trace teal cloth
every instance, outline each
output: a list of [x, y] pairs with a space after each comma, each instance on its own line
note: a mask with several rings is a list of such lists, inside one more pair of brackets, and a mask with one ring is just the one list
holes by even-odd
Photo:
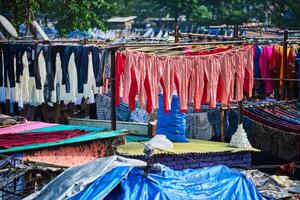
[[103, 131], [106, 129], [104, 128], [95, 127], [87, 126], [71, 125], [55, 125], [57, 126], [53, 126], [44, 128], [40, 128], [27, 131], [21, 132], [22, 133], [39, 132], [46, 132], [59, 131], [74, 130], [76, 129], [88, 131]]
[[152, 138], [142, 136], [128, 135], [125, 136], [127, 142], [137, 142], [144, 141], [148, 141]]

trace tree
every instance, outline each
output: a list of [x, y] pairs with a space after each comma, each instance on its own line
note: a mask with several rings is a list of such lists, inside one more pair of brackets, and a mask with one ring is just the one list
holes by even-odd
[[15, 26], [17, 26], [25, 22], [31, 22], [34, 18], [41, 20], [46, 24], [48, 22], [53, 22], [55, 26], [59, 31], [63, 35], [74, 29], [86, 30], [89, 28], [96, 26], [104, 29], [105, 27], [102, 17], [96, 14], [103, 12], [112, 6], [105, 0], [80, 0], [82, 1], [74, 0], [51, 0], [53, 1], [45, 0], [1, 0], [0, 6], [0, 10], [1, 14], [5, 15]]
[[300, 26], [298, 20], [300, 17], [300, 1], [298, 0], [284, 0], [278, 1], [272, 0], [274, 1], [268, 1], [270, 9], [270, 13], [272, 22], [284, 28], [298, 28], [299, 30]]

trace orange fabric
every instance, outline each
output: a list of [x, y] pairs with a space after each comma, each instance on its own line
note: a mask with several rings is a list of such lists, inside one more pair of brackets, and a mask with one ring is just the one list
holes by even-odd
[[[284, 68], [284, 61], [283, 63], [284, 54], [283, 50], [284, 50], [283, 46], [280, 46], [281, 60], [280, 75], [280, 79], [284, 79], [285, 78], [284, 75], [283, 66]], [[280, 80], [279, 87], [279, 88], [281, 92], [283, 88], [283, 82], [284, 81]], [[290, 52], [291, 48], [288, 48], [287, 50], [287, 54], [288, 56], [286, 57], [289, 57]], [[282, 93], [281, 95], [283, 95]], [[287, 62], [288, 64], [288, 61]]]

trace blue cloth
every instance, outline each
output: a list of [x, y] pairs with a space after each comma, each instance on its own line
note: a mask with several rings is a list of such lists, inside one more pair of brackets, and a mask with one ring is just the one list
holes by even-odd
[[84, 85], [85, 80], [86, 80], [88, 69], [83, 64], [87, 58], [83, 56], [83, 49], [82, 45], [67, 45], [69, 46], [64, 46], [64, 55], [62, 63], [62, 84], [66, 84], [66, 92], [70, 94], [70, 87], [71, 89], [70, 83], [68, 67], [68, 63], [73, 52], [75, 56], [75, 63], [77, 71], [78, 93], [83, 93]]
[[[236, 111], [231, 109], [226, 112], [228, 112], [229, 126], [226, 133], [226, 136], [230, 136], [231, 137], [236, 131], [238, 127], [238, 121], [239, 113]], [[243, 127], [246, 132], [248, 137], [251, 136], [252, 132], [252, 121], [247, 117], [243, 116]]]
[[[230, 109], [231, 110], [226, 110], [224, 114], [224, 132], [225, 136], [230, 138], [236, 131], [238, 127], [238, 117], [239, 115], [237, 111]], [[216, 109], [216, 110], [208, 112], [208, 118], [213, 127], [215, 135], [220, 136], [221, 132], [221, 126], [220, 109]], [[243, 127], [245, 130], [248, 136], [250, 136], [252, 132], [252, 124], [251, 120], [247, 117], [243, 116]]]
[[[97, 119], [102, 120], [110, 120], [111, 118], [111, 99], [109, 96], [102, 94], [98, 94], [95, 100], [96, 104], [96, 106], [97, 112], [96, 110], [97, 115]], [[116, 117], [118, 121], [130, 121], [130, 118], [131, 112], [126, 104], [122, 103], [121, 104], [120, 106], [116, 108]]]
[[102, 176], [95, 181], [91, 184], [84, 190], [72, 197], [68, 199], [71, 200], [85, 200], [83, 199], [90, 200], [94, 200], [103, 199], [103, 197], [107, 196], [124, 178], [128, 176], [128, 173], [132, 170], [133, 166], [119, 166], [121, 167], [116, 167], [109, 172], [103, 176]]
[[139, 123], [147, 123], [149, 122], [149, 118], [150, 118], [148, 113], [145, 110], [137, 108], [135, 110], [131, 112], [130, 121], [136, 122]]
[[4, 71], [4, 75], [3, 80], [5, 88], [6, 87], [8, 87], [8, 82], [10, 86], [10, 88], [14, 88], [15, 86], [15, 77], [14, 68], [11, 66], [14, 66], [14, 55], [15, 49], [13, 45], [11, 44], [2, 44], [3, 57]]
[[286, 116], [281, 115], [279, 118], [292, 123], [300, 125], [300, 121], [296, 119], [291, 118]]
[[[42, 67], [40, 66], [39, 65], [38, 58], [41, 53], [43, 54], [45, 61], [46, 71], [46, 75], [45, 82], [43, 86], [45, 102], [51, 102], [51, 93], [54, 89], [54, 83], [56, 67], [55, 62], [53, 64], [52, 53], [52, 46], [50, 45], [42, 45], [40, 44], [36, 46], [35, 53], [35, 65], [36, 65], [35, 69], [36, 69], [39, 76], [40, 76], [39, 69]], [[37, 89], [41, 89], [42, 87], [41, 83], [39, 83], [36, 85]]]
[[220, 116], [220, 110], [218, 109], [211, 111], [208, 112], [208, 119], [212, 126], [213, 127], [214, 133], [216, 136], [220, 136], [221, 132], [220, 123], [221, 125]]
[[[24, 190], [26, 185], [26, 181], [25, 176], [21, 176], [17, 178], [15, 178], [16, 174], [12, 173], [4, 173], [0, 174], [0, 188], [4, 190], [6, 190], [4, 191], [0, 191], [0, 195], [1, 199], [5, 200], [9, 200], [13, 199], [15, 200], [22, 199], [21, 196]], [[19, 168], [19, 170], [26, 167], [22, 162], [21, 160], [23, 155], [17, 154], [16, 155], [8, 157], [2, 160], [0, 160], [0, 169], [4, 168], [9, 166]], [[9, 192], [13, 192], [11, 193], [10, 194]], [[9, 191], [7, 192], [9, 193], [6, 192], [5, 191]]]
[[168, 113], [164, 112], [163, 104], [163, 97], [161, 94], [159, 97], [159, 106], [157, 114], [157, 126], [156, 133], [159, 134], [165, 135], [168, 139], [174, 142], [188, 142], [188, 140], [185, 135], [186, 127], [186, 114], [180, 112], [180, 106], [178, 96], [174, 95], [173, 96], [172, 98], [171, 109]]
[[[220, 109], [216, 109], [212, 111], [209, 111], [208, 114], [208, 119], [212, 126], [214, 131], [214, 133], [216, 136], [220, 136], [221, 134], [221, 111]], [[228, 134], [229, 122], [228, 115], [225, 111], [224, 116], [224, 130], [225, 136], [227, 132]]]
[[130, 121], [131, 111], [129, 109], [127, 104], [121, 103], [119, 107], [116, 108], [116, 115], [117, 115], [116, 117], [118, 121]]
[[[135, 200], [158, 199], [165, 200], [169, 199], [176, 200], [203, 199], [207, 200], [224, 199], [248, 199], [257, 200], [264, 199], [262, 195], [257, 190], [250, 180], [249, 180], [242, 174], [223, 165], [219, 165], [214, 167], [198, 169], [190, 169], [179, 171], [173, 170], [167, 167], [166, 167], [162, 173], [151, 173], [146, 177], [143, 170], [135, 168], [121, 181], [120, 185], [113, 190], [105, 199], [110, 200], [116, 200], [120, 199], [125, 200]], [[95, 199], [100, 198], [97, 192], [97, 187], [105, 188], [101, 181], [94, 185], [93, 188], [89, 187], [83, 193], [90, 193], [86, 198], [82, 198], [82, 200], [89, 199]], [[118, 175], [115, 179], [118, 181], [122, 175]], [[105, 175], [106, 179], [110, 180], [113, 178]], [[106, 188], [107, 191], [110, 188]]]
[[[259, 60], [262, 53], [262, 48], [258, 46], [256, 46], [255, 58], [254, 59], [254, 78], [262, 78], [259, 64]], [[261, 95], [263, 94], [265, 90], [264, 89], [264, 81], [256, 81], [257, 86], [255, 88], [257, 94]]]

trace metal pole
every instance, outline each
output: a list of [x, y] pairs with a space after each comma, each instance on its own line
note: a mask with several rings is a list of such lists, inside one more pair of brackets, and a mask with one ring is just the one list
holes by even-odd
[[289, 30], [285, 30], [284, 33], [283, 50], [284, 55], [283, 56], [283, 79], [282, 92], [281, 90], [282, 96], [282, 100], [285, 99], [286, 95], [286, 84], [287, 82], [283, 80], [286, 78], [287, 61], [287, 51], [288, 51], [287, 47], [288, 31]]
[[111, 130], [116, 130], [116, 108], [115, 101], [116, 103], [115, 97], [116, 99], [115, 92], [115, 54], [116, 50], [117, 49], [113, 48], [111, 50], [111, 66], [110, 68], [111, 72], [110, 76], [111, 88]]

